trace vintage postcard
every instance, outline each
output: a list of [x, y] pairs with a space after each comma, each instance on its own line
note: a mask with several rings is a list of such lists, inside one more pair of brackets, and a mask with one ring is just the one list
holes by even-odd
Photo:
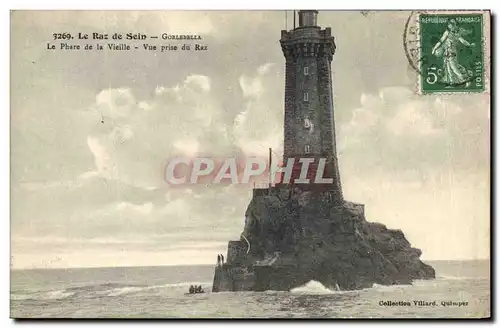
[[334, 11], [306, 9], [270, 11], [11, 11], [10, 123], [11, 127], [11, 262], [10, 317], [17, 318], [451, 318], [485, 319], [491, 317], [490, 246], [490, 61], [490, 11]]

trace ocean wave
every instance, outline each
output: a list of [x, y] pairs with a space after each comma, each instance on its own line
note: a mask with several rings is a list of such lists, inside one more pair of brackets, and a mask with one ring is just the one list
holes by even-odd
[[10, 300], [13, 301], [20, 301], [29, 300], [33, 298], [33, 296], [29, 294], [23, 294], [15, 293], [11, 293], [10, 296]]
[[157, 287], [173, 288], [180, 287], [188, 287], [192, 285], [201, 285], [202, 287], [211, 286], [212, 284], [212, 282], [182, 282], [178, 283], [161, 285], [157, 285]]
[[412, 285], [411, 284], [401, 285], [382, 285], [375, 283], [374, 283], [370, 289], [372, 289], [384, 291], [392, 291], [399, 290], [412, 287]]
[[74, 295], [74, 293], [73, 292], [69, 292], [65, 290], [54, 290], [56, 291], [51, 291], [45, 294], [45, 299], [49, 300], [64, 299], [68, 298]]
[[312, 294], [326, 294], [345, 293], [349, 291], [341, 291], [338, 287], [338, 285], [336, 290], [329, 289], [319, 282], [314, 280], [309, 281], [309, 282], [302, 286], [298, 287], [295, 288], [290, 291], [291, 293]]
[[142, 287], [128, 286], [119, 288], [115, 288], [109, 291], [107, 295], [112, 297], [136, 293], [153, 290], [159, 290], [178, 289], [183, 291], [181, 292], [186, 292], [190, 285], [200, 285], [205, 286], [204, 289], [208, 290], [208, 287], [211, 287], [211, 283], [207, 282], [183, 282], [181, 283], [167, 284], [147, 286]]
[[42, 291], [27, 293], [11, 293], [10, 298], [15, 301], [34, 300], [60, 300], [70, 298], [92, 298], [117, 297], [125, 295], [141, 293], [141, 292], [171, 290], [174, 292], [185, 293], [188, 289], [190, 285], [202, 285], [206, 291], [211, 290], [211, 282], [182, 282], [180, 283], [153, 285], [145, 285], [114, 283], [109, 283], [89, 285], [69, 287], [70, 288], [47, 291]]
[[147, 290], [147, 286], [146, 288], [136, 287], [125, 287], [121, 288], [116, 288], [107, 292], [106, 296], [114, 297], [127, 294], [136, 293], [145, 290]]
[[461, 276], [454, 276], [440, 275], [436, 277], [436, 279], [441, 280], [472, 280], [485, 279], [489, 279], [489, 277], [479, 277]]
[[[311, 280], [306, 284], [302, 286], [295, 288], [290, 291], [293, 293], [316, 294], [338, 294], [359, 292], [359, 290], [341, 290], [337, 284], [336, 289], [330, 289], [326, 287], [318, 281]], [[374, 290], [389, 291], [400, 290], [404, 288], [409, 288], [413, 285], [382, 285], [374, 283], [371, 287], [365, 288], [362, 290]]]
[[12, 300], [18, 301], [31, 300], [57, 300], [66, 299], [75, 295], [75, 293], [62, 289], [64, 290], [56, 290], [44, 292], [38, 292], [25, 294], [19, 293], [11, 293], [10, 298]]
[[109, 282], [111, 283], [94, 284], [90, 284], [79, 286], [75, 286], [67, 288], [66, 290], [69, 291], [78, 293], [83, 292], [105, 292], [114, 289], [128, 287], [135, 287], [139, 288], [143, 287], [147, 287], [147, 285], [139, 284], [116, 283], [113, 283]]

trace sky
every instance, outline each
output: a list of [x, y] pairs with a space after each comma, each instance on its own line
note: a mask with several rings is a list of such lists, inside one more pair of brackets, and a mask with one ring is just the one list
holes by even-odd
[[[283, 11], [213, 11], [209, 12], [149, 11], [66, 11], [24, 12], [16, 11], [11, 14], [11, 249], [12, 268], [43, 268], [159, 265], [214, 264], [218, 253], [225, 253], [228, 240], [238, 240], [244, 226], [244, 214], [251, 197], [251, 188], [209, 185], [172, 188], [163, 179], [164, 164], [171, 158], [202, 153], [221, 158], [238, 155], [267, 156], [268, 148], [272, 146], [276, 160], [283, 152], [284, 61], [279, 42], [280, 30], [292, 27], [292, 18]], [[341, 178], [345, 199], [365, 204], [366, 219], [402, 230], [413, 246], [422, 249], [424, 260], [487, 259], [489, 255], [490, 217], [490, 96], [486, 94], [420, 95], [416, 93], [417, 74], [408, 63], [403, 48], [403, 29], [410, 12], [335, 12], [321, 11], [317, 20], [322, 27], [331, 27], [337, 48], [332, 65], [336, 130]], [[57, 32], [175, 34], [191, 33], [200, 35], [208, 50], [203, 52], [89, 51], [48, 51], [47, 44]], [[157, 40], [157, 44], [176, 44], [171, 40]]]

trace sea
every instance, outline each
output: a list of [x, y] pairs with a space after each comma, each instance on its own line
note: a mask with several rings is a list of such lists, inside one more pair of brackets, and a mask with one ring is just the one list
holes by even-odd
[[[276, 291], [256, 292], [233, 292], [211, 293], [214, 266], [175, 266], [45, 269], [11, 270], [10, 318], [488, 318], [490, 314], [490, 261], [428, 261], [436, 270], [436, 280], [417, 280], [411, 285], [384, 286], [375, 284], [370, 288], [352, 291], [330, 290], [317, 281], [312, 281], [289, 292]], [[207, 293], [190, 295], [188, 289], [190, 285], [201, 285]]]

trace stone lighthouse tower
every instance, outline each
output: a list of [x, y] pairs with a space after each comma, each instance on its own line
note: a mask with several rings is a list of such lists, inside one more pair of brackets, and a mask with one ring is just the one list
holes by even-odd
[[[343, 200], [336, 149], [331, 64], [336, 47], [331, 32], [331, 28], [321, 29], [317, 23], [318, 12], [314, 10], [302, 10], [298, 12], [299, 26], [290, 31], [282, 30], [280, 43], [286, 60], [285, 89], [284, 142], [284, 163], [293, 157], [294, 163], [290, 183], [294, 184], [299, 177], [303, 164], [298, 162], [300, 158], [312, 158], [306, 176], [311, 180], [311, 184], [301, 186], [302, 188], [320, 190], [329, 192], [333, 201], [341, 203]], [[322, 177], [330, 179], [328, 183], [314, 183], [320, 159], [324, 160], [325, 166], [319, 166], [319, 171], [323, 171]]]
[[[343, 200], [336, 150], [331, 65], [336, 46], [330, 28], [322, 29], [317, 25], [317, 10], [300, 10], [299, 14], [299, 26], [289, 31], [281, 31], [281, 45], [286, 61], [285, 87], [284, 152], [285, 171], [280, 182], [267, 188], [254, 188], [252, 198], [245, 213], [245, 224], [239, 240], [229, 240], [226, 261], [218, 257], [212, 288], [212, 292], [231, 291], [259, 291], [272, 290], [289, 291], [314, 279], [330, 289], [345, 290], [368, 288], [375, 283], [384, 285], [409, 284], [415, 279], [431, 279], [435, 277], [434, 269], [419, 260], [422, 251], [411, 246], [401, 230], [390, 229], [379, 223], [368, 222], [365, 218], [364, 205]], [[322, 179], [317, 180], [318, 173]]]

